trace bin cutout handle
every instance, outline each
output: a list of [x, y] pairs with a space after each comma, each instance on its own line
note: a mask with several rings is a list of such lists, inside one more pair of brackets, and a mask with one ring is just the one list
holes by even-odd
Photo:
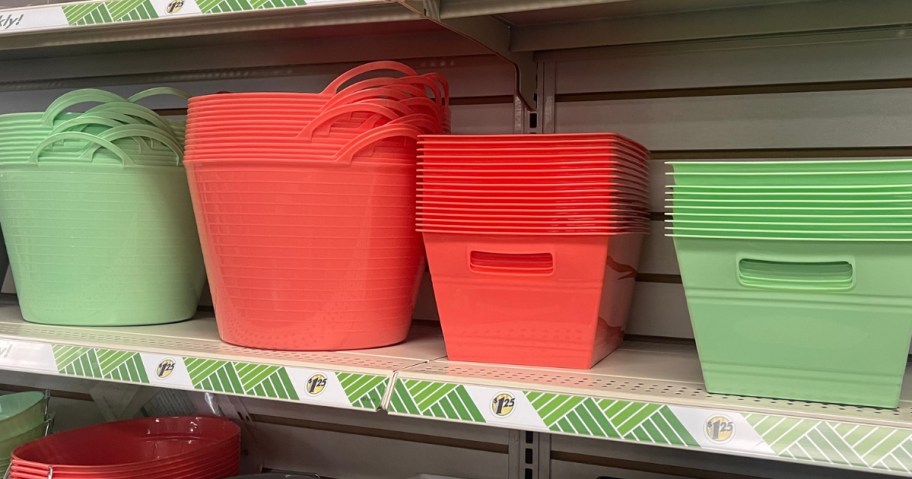
[[846, 291], [854, 287], [855, 273], [853, 264], [847, 261], [793, 262], [763, 260], [745, 258], [738, 260], [738, 279], [742, 286], [756, 288], [786, 290]]
[[549, 253], [500, 253], [480, 251], [471, 251], [469, 265], [472, 271], [480, 273], [488, 273], [522, 275], [551, 275], [554, 270], [553, 254]]

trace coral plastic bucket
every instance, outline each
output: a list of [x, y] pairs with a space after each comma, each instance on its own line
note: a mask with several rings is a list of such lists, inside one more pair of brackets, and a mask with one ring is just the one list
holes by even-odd
[[[415, 231], [415, 165], [387, 165], [357, 161], [357, 154], [379, 137], [368, 132], [349, 152], [331, 159], [270, 160], [264, 159], [237, 160], [197, 159], [188, 155], [187, 169], [220, 335], [225, 342], [251, 347], [292, 350], [329, 350], [377, 347], [405, 340], [424, 265], [420, 238]], [[404, 129], [386, 129], [384, 135], [401, 136]], [[407, 130], [413, 139], [419, 133], [413, 128]]]
[[[29, 163], [0, 164], [0, 217], [24, 319], [34, 322], [69, 325], [120, 325], [157, 324], [187, 319], [195, 313], [204, 278], [203, 263], [194, 223], [186, 177], [180, 162], [179, 147], [174, 146], [173, 166], [145, 166], [112, 143], [123, 138], [148, 137], [157, 141], [168, 141], [166, 136], [148, 132], [147, 128], [127, 126], [112, 129], [97, 137], [86, 133], [66, 132], [50, 136], [35, 149]], [[43, 148], [63, 139], [82, 141], [92, 146], [82, 154], [69, 155], [68, 161], [42, 161]]]
[[589, 368], [616, 348], [621, 343], [630, 305], [643, 235], [636, 234], [544, 237], [534, 236], [494, 236], [481, 232], [426, 233], [424, 237], [448, 355], [453, 360], [570, 368]]

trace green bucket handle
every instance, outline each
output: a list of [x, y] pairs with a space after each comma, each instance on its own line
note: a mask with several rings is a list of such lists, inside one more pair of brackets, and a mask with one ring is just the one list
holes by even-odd
[[414, 76], [418, 73], [406, 65], [399, 62], [391, 61], [377, 61], [360, 65], [347, 71], [336, 78], [324, 89], [322, 93], [327, 94], [338, 94], [351, 89], [361, 89], [355, 84], [350, 86], [341, 91], [340, 88], [347, 83], [362, 75], [382, 71], [391, 71], [401, 73], [408, 76]]
[[64, 111], [73, 106], [84, 103], [96, 103], [119, 102], [127, 101], [122, 97], [114, 93], [108, 91], [97, 89], [82, 89], [72, 91], [62, 95], [53, 101], [48, 107], [42, 117], [42, 123], [50, 127]]
[[[153, 126], [145, 125], [132, 124], [117, 127], [105, 131], [98, 136], [102, 139], [111, 142], [123, 139], [132, 138], [136, 139], [143, 138], [156, 141], [161, 143], [176, 155], [176, 166], [181, 166], [183, 159], [183, 150], [179, 143], [170, 135]], [[131, 165], [136, 165], [135, 161], [130, 160]]]
[[135, 103], [144, 99], [156, 96], [175, 96], [187, 101], [192, 95], [188, 92], [181, 89], [170, 87], [154, 87], [139, 92], [129, 97], [128, 101]]
[[139, 166], [133, 158], [112, 142], [114, 141], [127, 138], [137, 138], [142, 137], [158, 141], [166, 145], [177, 157], [177, 166], [181, 164], [183, 157], [180, 146], [165, 134], [153, 127], [146, 125], [124, 125], [107, 130], [99, 136], [80, 132], [67, 131], [50, 135], [36, 147], [29, 159], [29, 163], [38, 165], [40, 155], [48, 146], [63, 140], [79, 140], [96, 146], [89, 146], [81, 157], [90, 164], [94, 159], [94, 155], [99, 148], [105, 148], [120, 159], [123, 167], [130, 166]]
[[[316, 130], [330, 123], [339, 117], [354, 113], [364, 112], [377, 114], [392, 121], [399, 117], [410, 114], [412, 112], [398, 102], [389, 100], [372, 100], [374, 101], [349, 104], [336, 107], [320, 114], [303, 129], [297, 136], [297, 139], [312, 140]], [[364, 129], [370, 128], [373, 124], [367, 124]]]
[[355, 155], [364, 149], [371, 146], [380, 141], [387, 139], [398, 137], [403, 137], [417, 140], [418, 136], [423, 133], [416, 127], [408, 124], [387, 124], [363, 133], [351, 141], [339, 151], [336, 156], [335, 163], [348, 166], [352, 163]]
[[[149, 125], [134, 123], [138, 120], [134, 117], [110, 112], [98, 112], [98, 114], [84, 114], [72, 119], [63, 122], [59, 124], [52, 130], [51, 134], [60, 133], [66, 131], [70, 131], [76, 128], [95, 125], [104, 126], [111, 128], [115, 128], [127, 125]], [[145, 145], [139, 138], [134, 138], [141, 154]], [[74, 130], [78, 132], [84, 130]]]
[[39, 164], [39, 155], [49, 146], [63, 140], [80, 140], [91, 144], [95, 144], [96, 148], [92, 149], [90, 146], [82, 156], [82, 159], [87, 159], [86, 162], [91, 163], [94, 159], [94, 154], [100, 146], [110, 151], [122, 161], [122, 166], [129, 164], [133, 166], [133, 160], [121, 149], [109, 141], [103, 139], [95, 135], [79, 132], [68, 131], [51, 135], [41, 142], [33, 151], [28, 162], [35, 165]]
[[[177, 138], [170, 124], [154, 111], [146, 107], [125, 101], [118, 102], [110, 102], [98, 105], [86, 111], [86, 114], [97, 114], [110, 112], [116, 114], [124, 115], [145, 121], [171, 135], [176, 139]], [[135, 125], [135, 122], [130, 123]]]
[[89, 126], [106, 126], [112, 128], [125, 124], [118, 119], [100, 115], [84, 114], [77, 117], [61, 122], [52, 129], [51, 134], [60, 133], [66, 131], [83, 131], [77, 128]]

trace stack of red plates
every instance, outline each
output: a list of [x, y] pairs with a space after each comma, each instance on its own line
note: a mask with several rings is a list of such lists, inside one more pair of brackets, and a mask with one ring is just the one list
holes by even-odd
[[618, 135], [606, 133], [566, 135], [422, 136], [419, 142], [417, 229], [423, 233], [449, 355], [451, 359], [562, 367], [588, 368], [619, 345], [627, 317], [643, 235], [648, 231], [648, 151], [638, 143]]
[[102, 424], [56, 434], [22, 445], [13, 451], [10, 479], [125, 479], [222, 479], [237, 475], [239, 467], [240, 441], [240, 427], [225, 419], [212, 417], [164, 417], [135, 419]]
[[[419, 134], [446, 132], [449, 127], [446, 81], [438, 74], [418, 75], [404, 64], [376, 61], [343, 74], [321, 93], [248, 93], [212, 95], [190, 99], [185, 162], [221, 339], [247, 347], [293, 350], [332, 350], [377, 347], [402, 341], [407, 335], [424, 263], [420, 239], [415, 230], [416, 141]], [[390, 72], [396, 74], [356, 81], [360, 75]]]

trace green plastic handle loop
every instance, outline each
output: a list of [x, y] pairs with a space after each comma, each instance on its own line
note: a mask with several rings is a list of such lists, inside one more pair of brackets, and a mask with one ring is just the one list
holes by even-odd
[[49, 146], [63, 140], [79, 140], [96, 145], [95, 148], [89, 147], [80, 158], [85, 160], [90, 164], [94, 159], [94, 154], [98, 149], [103, 147], [111, 152], [120, 159], [122, 163], [122, 167], [128, 164], [133, 164], [132, 159], [123, 150], [112, 143], [95, 135], [85, 133], [68, 131], [55, 134], [49, 136], [38, 145], [32, 153], [28, 162], [37, 165], [39, 162], [39, 155]]
[[417, 141], [418, 136], [422, 134], [420, 130], [414, 126], [405, 124], [387, 124], [363, 133], [351, 141], [338, 152], [335, 163], [346, 165], [351, 165], [356, 154], [382, 140], [398, 137], [410, 138]]
[[156, 96], [175, 96], [184, 100], [189, 100], [191, 94], [184, 90], [172, 87], [154, 87], [139, 92], [129, 97], [128, 101], [135, 103], [144, 99]]
[[[124, 115], [146, 121], [150, 124], [166, 132], [176, 139], [176, 136], [170, 124], [154, 111], [146, 107], [125, 101], [119, 102], [111, 102], [99, 105], [86, 111], [86, 114], [97, 114], [107, 112]], [[139, 124], [132, 121], [131, 124]]]
[[47, 126], [51, 126], [64, 111], [73, 106], [84, 103], [101, 103], [126, 101], [124, 98], [114, 93], [98, 89], [81, 89], [69, 92], [55, 99], [48, 107], [42, 117], [42, 123]]
[[391, 71], [401, 73], [408, 76], [418, 75], [413, 69], [402, 63], [393, 61], [378, 61], [360, 65], [342, 74], [330, 83], [323, 91], [324, 94], [336, 94], [341, 93], [340, 87], [358, 77], [365, 74], [382, 71]]
[[[54, 127], [51, 134], [61, 133], [67, 131], [77, 131], [84, 132], [83, 129], [72, 130], [76, 128], [91, 126], [106, 126], [110, 128], [115, 128], [124, 125], [124, 122], [117, 118], [113, 118], [110, 116], [121, 116], [119, 115], [94, 115], [84, 114], [63, 122]], [[144, 143], [138, 139], [136, 139], [140, 154], [143, 152]], [[134, 118], [124, 115], [128, 122], [136, 120]]]
[[[306, 126], [302, 130], [296, 137], [300, 139], [312, 140], [316, 130], [332, 122], [340, 117], [355, 113], [359, 113], [363, 112], [376, 114], [386, 118], [392, 120], [411, 113], [411, 111], [396, 101], [378, 99], [339, 106], [320, 114]], [[368, 129], [373, 125], [366, 125], [362, 124], [362, 128]]]
[[[70, 131], [79, 128], [89, 126], [106, 126], [111, 128], [123, 125], [124, 123], [116, 119], [104, 116], [83, 114], [77, 117], [61, 122], [52, 129], [51, 134], [54, 134], [66, 131]], [[74, 130], [78, 131], [82, 130]]]
[[[157, 141], [164, 145], [176, 155], [176, 166], [181, 166], [183, 159], [183, 150], [179, 143], [170, 135], [153, 126], [145, 125], [125, 125], [114, 128], [112, 128], [98, 135], [101, 139], [111, 142], [128, 138], [144, 138]], [[137, 164], [131, 160], [131, 165]]]

